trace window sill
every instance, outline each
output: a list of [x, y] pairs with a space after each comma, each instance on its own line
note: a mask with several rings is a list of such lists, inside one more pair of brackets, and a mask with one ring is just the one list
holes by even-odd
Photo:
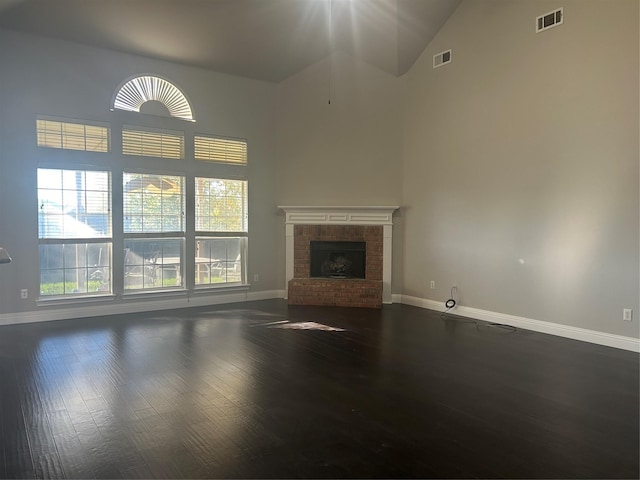
[[[213, 295], [221, 293], [244, 292], [249, 291], [251, 284], [235, 284], [229, 285], [226, 284], [222, 285], [203, 285], [194, 287], [192, 290], [182, 289], [150, 290], [128, 291], [123, 293], [121, 297], [123, 301], [131, 301], [149, 298], [178, 298], [192, 296], [196, 296]], [[72, 305], [111, 302], [118, 298], [113, 294], [106, 295], [92, 295], [60, 297], [42, 297], [36, 300], [36, 306]]]
[[39, 306], [62, 305], [73, 304], [92, 303], [101, 302], [109, 302], [115, 300], [115, 295], [111, 294], [106, 295], [94, 295], [76, 296], [60, 297], [56, 296], [48, 297], [41, 297], [36, 300], [36, 305]]
[[175, 297], [182, 297], [187, 296], [188, 293], [186, 289], [159, 289], [155, 290], [146, 290], [126, 291], [122, 296], [122, 300], [130, 300], [142, 298]]
[[247, 284], [242, 284], [241, 283], [229, 285], [225, 284], [217, 286], [218, 285], [201, 285], [194, 287], [191, 293], [196, 295], [207, 294], [213, 293], [221, 291], [227, 292], [238, 291], [248, 291], [251, 285]]

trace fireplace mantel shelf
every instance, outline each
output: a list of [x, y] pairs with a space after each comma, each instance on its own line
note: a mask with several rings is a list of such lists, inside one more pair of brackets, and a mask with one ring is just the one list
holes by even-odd
[[366, 225], [392, 225], [393, 222], [392, 217], [395, 210], [399, 209], [399, 206], [277, 206], [286, 213], [286, 224], [343, 224]]

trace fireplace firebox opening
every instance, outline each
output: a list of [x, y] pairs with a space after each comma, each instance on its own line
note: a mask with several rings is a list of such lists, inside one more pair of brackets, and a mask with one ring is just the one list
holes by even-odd
[[310, 241], [310, 278], [349, 278], [366, 279], [366, 242], [348, 241]]

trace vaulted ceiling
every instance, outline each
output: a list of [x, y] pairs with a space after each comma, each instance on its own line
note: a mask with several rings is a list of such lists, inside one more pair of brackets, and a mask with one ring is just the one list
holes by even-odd
[[332, 51], [341, 50], [398, 77], [406, 72], [459, 4], [461, 0], [54, 0], [0, 0], [0, 28], [13, 30], [61, 39], [267, 81], [278, 82], [327, 56]]

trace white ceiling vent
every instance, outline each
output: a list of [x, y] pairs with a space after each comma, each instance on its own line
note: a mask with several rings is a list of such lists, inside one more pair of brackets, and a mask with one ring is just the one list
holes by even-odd
[[450, 48], [449, 50], [439, 53], [433, 56], [433, 68], [437, 68], [441, 66], [452, 62], [452, 51]]
[[536, 17], [536, 34], [543, 31], [557, 26], [563, 23], [564, 16], [563, 11], [563, 7], [543, 15]]

